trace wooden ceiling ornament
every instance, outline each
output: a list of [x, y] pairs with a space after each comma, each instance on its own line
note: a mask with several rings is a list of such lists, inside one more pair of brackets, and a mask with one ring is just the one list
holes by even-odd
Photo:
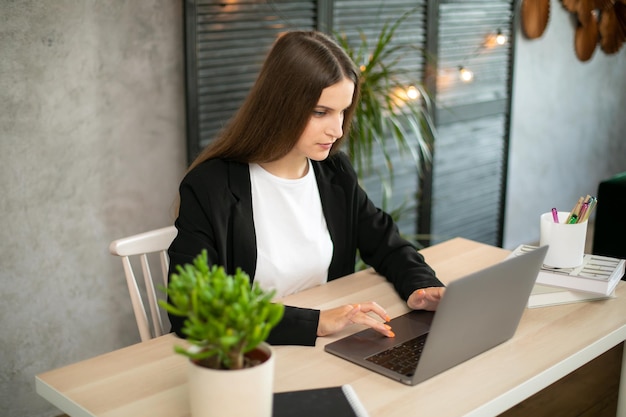
[[550, 0], [522, 0], [521, 7], [521, 19], [522, 29], [526, 37], [530, 39], [535, 39], [541, 37], [545, 30], [549, 21], [550, 9]]
[[626, 3], [617, 1], [610, 5], [611, 1], [604, 1], [604, 7], [601, 8], [600, 13], [599, 29], [600, 37], [600, 45], [603, 51], [608, 54], [613, 54], [619, 51], [626, 40]]
[[[574, 44], [576, 54], [579, 60], [584, 62], [591, 58], [598, 44], [605, 54], [616, 54], [626, 41], [626, 0], [561, 0], [564, 8], [575, 15], [577, 23], [575, 31]], [[524, 35], [529, 39], [536, 39], [542, 36], [548, 24], [550, 13], [550, 0], [522, 0], [521, 7], [521, 24]]]
[[574, 44], [577, 57], [583, 62], [590, 59], [598, 43], [603, 51], [608, 54], [615, 54], [626, 41], [626, 0], [562, 0], [564, 8], [576, 15], [577, 25]]
[[579, 23], [575, 32], [575, 51], [577, 56], [580, 61], [585, 62], [591, 58], [595, 50], [598, 43], [599, 33], [597, 21], [595, 18], [591, 18], [584, 24]]

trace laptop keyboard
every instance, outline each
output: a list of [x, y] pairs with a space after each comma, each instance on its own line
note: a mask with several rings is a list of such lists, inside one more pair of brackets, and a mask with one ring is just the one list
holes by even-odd
[[366, 358], [369, 361], [381, 366], [409, 377], [413, 375], [416, 369], [417, 364], [419, 360], [428, 334], [424, 334], [417, 337]]

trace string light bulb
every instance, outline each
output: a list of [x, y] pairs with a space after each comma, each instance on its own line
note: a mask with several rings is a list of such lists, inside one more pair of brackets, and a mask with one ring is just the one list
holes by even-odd
[[459, 72], [461, 81], [468, 83], [472, 81], [474, 77], [474, 76], [473, 72], [462, 66], [460, 67], [459, 68]]
[[416, 87], [414, 86], [410, 86], [407, 90], [407, 97], [412, 100], [416, 100], [420, 95], [420, 93]]
[[499, 28], [497, 31], [497, 32], [495, 40], [498, 45], [504, 45], [507, 41], [507, 39], [506, 34], [505, 36]]
[[[467, 63], [469, 58], [473, 58], [486, 50], [505, 45], [508, 41], [508, 37], [502, 32], [501, 28], [497, 28], [496, 32], [491, 32], [486, 35], [483, 41], [470, 56], [465, 58], [460, 62]], [[459, 78], [463, 83], [469, 83], [474, 81], [474, 73], [463, 65], [458, 66]], [[449, 73], [452, 77], [455, 71], [450, 71]]]

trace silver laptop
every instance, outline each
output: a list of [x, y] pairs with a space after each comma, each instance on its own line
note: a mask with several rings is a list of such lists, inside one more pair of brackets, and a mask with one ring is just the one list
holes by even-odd
[[388, 322], [397, 337], [388, 338], [370, 328], [325, 345], [325, 350], [333, 354], [408, 385], [415, 385], [475, 356], [511, 338], [514, 334], [524, 311], [548, 247], [544, 246], [531, 252], [502, 262], [454, 281], [449, 284], [436, 312], [411, 311]]

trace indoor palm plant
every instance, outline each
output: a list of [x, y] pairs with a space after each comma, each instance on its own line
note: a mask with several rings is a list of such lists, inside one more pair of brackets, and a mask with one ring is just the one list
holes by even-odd
[[[386, 168], [377, 172], [382, 196], [381, 207], [397, 221], [409, 210], [414, 210], [416, 206], [408, 199], [392, 208], [392, 202], [394, 170], [391, 155], [397, 149], [400, 155], [409, 154], [414, 162], [416, 170], [420, 178], [429, 170], [432, 157], [432, 149], [437, 135], [435, 124], [432, 118], [433, 108], [431, 97], [420, 81], [413, 76], [410, 70], [402, 66], [401, 57], [408, 52], [423, 53], [412, 44], [393, 41], [399, 26], [418, 8], [413, 8], [395, 20], [385, 22], [375, 39], [368, 39], [363, 30], [358, 30], [360, 41], [356, 42], [344, 33], [334, 33], [337, 42], [360, 68], [360, 82], [361, 92], [359, 104], [356, 108], [347, 142], [348, 152], [361, 180], [372, 174], [372, 154], [380, 154], [384, 159]], [[403, 235], [418, 246], [422, 235]]]
[[431, 99], [420, 81], [413, 78], [408, 70], [400, 65], [402, 54], [416, 47], [407, 43], [394, 43], [393, 39], [398, 28], [416, 9], [404, 13], [399, 19], [384, 24], [375, 42], [372, 45], [362, 30], [358, 30], [360, 41], [356, 44], [343, 33], [335, 33], [336, 40], [360, 69], [360, 82], [361, 92], [360, 101], [355, 111], [352, 128], [348, 135], [348, 152], [360, 175], [366, 173], [371, 164], [373, 148], [377, 147], [382, 153], [391, 173], [393, 169], [390, 156], [390, 145], [397, 147], [402, 153], [409, 152], [413, 158], [420, 176], [431, 160], [431, 151], [436, 134], [435, 124], [431, 117], [432, 109]]
[[[191, 347], [176, 346], [174, 351], [190, 358], [189, 387], [192, 416], [220, 416], [241, 415], [270, 416], [272, 402], [273, 358], [272, 349], [265, 341], [273, 327], [281, 320], [284, 310], [283, 304], [271, 302], [274, 292], [262, 290], [257, 284], [251, 285], [249, 276], [239, 268], [234, 275], [228, 275], [222, 266], [209, 266], [206, 249], [190, 264], [177, 267], [177, 273], [172, 273], [166, 292], [170, 301], [160, 300], [160, 305], [171, 314], [186, 317], [182, 331]], [[246, 401], [241, 401], [241, 392], [246, 392]]]

